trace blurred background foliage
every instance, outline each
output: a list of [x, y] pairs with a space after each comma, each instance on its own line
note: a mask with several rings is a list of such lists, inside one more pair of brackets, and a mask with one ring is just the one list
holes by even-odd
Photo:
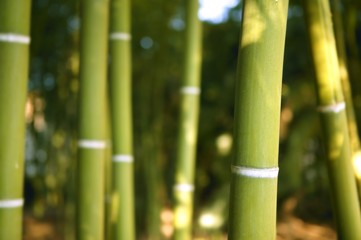
[[[77, 126], [77, 100], [79, 85], [78, 71], [79, 63], [79, 29], [81, 25], [78, 2], [71, 0], [32, 0], [30, 73], [26, 109], [27, 130], [26, 134], [25, 219], [25, 235], [29, 232], [31, 220], [46, 221], [51, 223], [59, 239], [73, 239], [74, 211]], [[159, 233], [165, 236], [171, 232], [172, 187], [176, 146], [182, 65], [184, 24], [184, 1], [151, 0], [147, 1], [133, 0], [132, 5], [133, 100], [134, 138], [137, 233], [139, 238]], [[230, 177], [230, 160], [232, 156], [232, 144], [235, 78], [241, 18], [241, 2], [234, 1], [221, 17], [211, 20], [203, 19], [203, 53], [201, 106], [197, 158], [195, 204], [195, 232], [199, 235], [213, 235], [225, 231], [228, 207], [228, 189]], [[319, 137], [319, 121], [317, 115], [313, 73], [301, 2], [292, 0], [289, 9], [283, 79], [279, 163], [280, 167], [279, 186], [279, 209], [290, 198], [297, 199], [293, 210], [301, 218], [328, 223], [332, 221], [328, 192], [327, 176], [323, 160], [322, 143]], [[361, 44], [361, 5], [359, 1], [347, 0], [342, 7], [348, 61], [356, 115], [359, 123], [361, 118], [360, 54]]]

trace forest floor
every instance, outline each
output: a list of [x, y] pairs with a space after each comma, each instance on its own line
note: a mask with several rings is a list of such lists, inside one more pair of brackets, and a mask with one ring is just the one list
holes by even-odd
[[23, 240], [62, 240], [61, 234], [56, 230], [56, 224], [53, 220], [49, 219], [45, 220], [44, 219], [40, 220], [30, 216], [25, 216], [24, 219], [24, 231]]
[[[316, 197], [305, 197], [293, 196], [289, 197], [281, 203], [278, 210], [277, 233], [277, 240], [336, 240], [337, 238], [336, 233], [332, 224], [332, 215], [328, 201], [323, 199], [319, 195]], [[27, 215], [24, 220], [24, 240], [63, 240], [61, 232], [59, 228], [59, 223], [52, 219], [38, 220]], [[204, 240], [227, 239], [227, 237], [210, 237], [198, 236], [193, 239]]]
[[277, 233], [277, 240], [336, 240], [337, 236], [333, 226], [331, 208], [328, 199], [326, 200], [319, 196], [317, 197], [300, 198], [293, 196], [283, 202], [278, 212]]

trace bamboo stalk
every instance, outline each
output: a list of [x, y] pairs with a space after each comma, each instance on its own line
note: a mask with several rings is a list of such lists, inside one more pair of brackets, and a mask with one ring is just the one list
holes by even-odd
[[183, 240], [192, 238], [192, 220], [193, 204], [194, 176], [196, 147], [198, 126], [199, 110], [200, 78], [201, 62], [201, 54], [202, 38], [201, 23], [198, 17], [198, 6], [199, 4], [197, 0], [187, 0], [186, 13], [187, 11], [186, 23], [185, 44], [184, 73], [181, 91], [182, 96], [181, 101], [180, 124], [178, 136], [178, 149], [175, 175], [174, 196], [175, 202], [174, 239]]
[[77, 222], [77, 239], [104, 239], [104, 189], [105, 185], [104, 172], [107, 143], [106, 119], [106, 81], [108, 33], [108, 0], [86, 0], [80, 5], [82, 23], [80, 35], [80, 90], [79, 129], [79, 140], [78, 144], [79, 156], [77, 169], [78, 175], [78, 179]]
[[110, 51], [111, 61], [110, 65], [111, 97], [111, 111], [113, 132], [113, 160], [112, 167], [113, 171], [112, 190], [112, 217], [111, 221], [112, 229], [112, 239], [135, 239], [134, 205], [133, 168], [132, 133], [131, 89], [131, 26], [130, 22], [131, 18], [131, 4], [129, 0], [111, 0], [111, 7], [110, 35]]
[[358, 132], [358, 127], [356, 122], [353, 102], [352, 98], [352, 94], [348, 69], [347, 57], [346, 54], [344, 33], [341, 12], [341, 4], [340, 0], [333, 0], [334, 11], [333, 12], [333, 18], [336, 44], [338, 56], [338, 60], [340, 72], [340, 77], [342, 88], [343, 94], [345, 99], [346, 107], [346, 112], [348, 128], [348, 133], [349, 133], [353, 166], [355, 174], [357, 180], [357, 184], [359, 199], [360, 201], [361, 187], [361, 153], [360, 142]]
[[[111, 224], [112, 202], [112, 182], [113, 178], [112, 173], [113, 168], [112, 167], [112, 150], [113, 152], [112, 144], [108, 144], [105, 150], [106, 151], [105, 164], [104, 175], [105, 173], [105, 193], [104, 191], [105, 197], [105, 223], [104, 221], [105, 229], [105, 235], [104, 233], [105, 239], [111, 239], [112, 234], [111, 233]], [[110, 100], [106, 108], [107, 111], [105, 117], [106, 115], [106, 127], [107, 139], [111, 139], [112, 138], [111, 127], [110, 104]], [[109, 89], [109, 85], [107, 83], [107, 89]]]
[[276, 214], [277, 192], [278, 159], [279, 125], [282, 74], [288, 3], [287, 0], [264, 1], [260, 0], [244, 0], [243, 15], [238, 61], [235, 109], [235, 129], [234, 133], [235, 143], [235, 150], [231, 168], [232, 172], [230, 199], [229, 239], [248, 240], [276, 239]]
[[340, 79], [340, 75], [334, 33], [332, 27], [331, 14], [328, 0], [305, 0], [305, 13], [309, 34], [316, 76], [318, 92], [319, 110], [321, 119], [326, 151], [327, 164], [332, 197], [338, 232], [340, 239], [361, 239], [361, 224], [360, 209], [357, 195], [356, 184], [352, 170], [349, 139], [344, 99]]
[[31, 1], [21, 0], [4, 0], [0, 2], [0, 114], [0, 137], [1, 141], [0, 148], [0, 239], [7, 239], [18, 240], [22, 239], [23, 188], [25, 121], [25, 114], [24, 116], [27, 87], [29, 52], [30, 11]]

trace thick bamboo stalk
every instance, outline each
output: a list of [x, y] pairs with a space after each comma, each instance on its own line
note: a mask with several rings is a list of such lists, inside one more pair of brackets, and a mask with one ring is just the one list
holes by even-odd
[[81, 6], [81, 18], [82, 22], [80, 34], [80, 86], [79, 127], [79, 140], [78, 145], [79, 151], [78, 168], [78, 181], [77, 190], [78, 194], [77, 207], [77, 239], [104, 239], [104, 172], [107, 140], [106, 125], [106, 87], [107, 57], [108, 35], [108, 0], [83, 0]]
[[27, 86], [30, 36], [29, 38], [30, 22], [30, 11], [31, 1], [25, 0], [2, 0], [0, 3], [0, 140], [0, 239], [7, 239], [18, 240], [22, 239], [22, 222], [23, 198], [23, 185], [25, 121], [25, 106]]
[[235, 108], [235, 150], [231, 168], [232, 172], [231, 184], [230, 207], [229, 239], [249, 240], [276, 239], [276, 213], [277, 191], [278, 161], [279, 126], [283, 61], [288, 4], [287, 0], [270, 1], [258, 0], [244, 0], [243, 17], [238, 59], [237, 80]]
[[333, 0], [334, 11], [333, 12], [333, 18], [336, 44], [338, 56], [338, 60], [340, 72], [340, 77], [341, 83], [346, 105], [346, 112], [348, 127], [348, 133], [349, 133], [353, 166], [357, 181], [357, 185], [360, 201], [361, 187], [361, 153], [360, 142], [358, 132], [358, 127], [356, 122], [353, 102], [352, 98], [352, 94], [348, 69], [347, 59], [345, 45], [345, 40], [341, 12], [341, 4], [340, 0]]
[[112, 212], [111, 216], [112, 234], [112, 239], [135, 239], [134, 205], [133, 174], [132, 128], [131, 93], [131, 31], [130, 33], [131, 26], [130, 22], [131, 18], [131, 8], [130, 0], [111, 0], [110, 43], [110, 55], [111, 59], [110, 64], [111, 111], [112, 121], [113, 150], [112, 165], [113, 172], [112, 189]]
[[194, 180], [194, 175], [196, 148], [199, 112], [200, 77], [201, 63], [201, 54], [202, 38], [201, 23], [198, 17], [198, 6], [199, 4], [197, 0], [187, 0], [186, 13], [187, 13], [186, 22], [185, 44], [184, 71], [183, 81], [181, 89], [181, 101], [180, 124], [178, 136], [178, 147], [177, 160], [175, 174], [174, 196], [175, 202], [174, 239], [179, 240], [192, 239], [192, 222], [193, 202]]
[[335, 41], [331, 18], [329, 2], [326, 0], [304, 0], [306, 19], [309, 33], [317, 83], [319, 107], [325, 144], [328, 170], [332, 197], [338, 232], [340, 239], [361, 239], [361, 220], [355, 180], [352, 169], [351, 160], [351, 156], [344, 99], [340, 79], [340, 75]]

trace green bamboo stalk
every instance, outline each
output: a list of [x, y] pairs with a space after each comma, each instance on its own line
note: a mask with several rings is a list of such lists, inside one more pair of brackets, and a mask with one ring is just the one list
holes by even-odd
[[231, 168], [232, 172], [230, 199], [229, 239], [248, 240], [276, 239], [276, 214], [277, 192], [278, 159], [279, 124], [283, 62], [288, 4], [287, 0], [269, 1], [259, 0], [244, 0], [243, 17], [239, 50], [235, 110], [235, 150]]
[[[111, 219], [112, 203], [111, 198], [112, 200], [112, 169], [113, 171], [112, 164], [112, 150], [113, 152], [112, 144], [107, 144], [107, 146], [105, 150], [106, 151], [105, 164], [105, 193], [104, 191], [105, 197], [105, 223], [104, 221], [105, 228], [105, 235], [104, 233], [105, 239], [110, 239], [111, 237]], [[110, 104], [110, 100], [106, 108], [107, 111], [105, 117], [106, 115], [106, 127], [107, 139], [111, 139], [112, 138], [111, 127]], [[107, 83], [107, 89], [109, 89], [109, 85]]]
[[77, 169], [78, 175], [78, 179], [77, 222], [77, 239], [104, 239], [104, 188], [105, 184], [104, 173], [107, 141], [106, 120], [106, 102], [107, 98], [106, 93], [107, 55], [108, 37], [108, 17], [109, 5], [107, 0], [83, 0], [80, 7], [82, 23], [80, 33], [80, 90], [79, 129], [79, 140], [78, 144], [79, 156]]
[[352, 170], [351, 157], [344, 98], [342, 91], [336, 46], [332, 24], [329, 2], [326, 0], [304, 0], [305, 12], [316, 76], [318, 92], [319, 110], [321, 119], [326, 151], [327, 164], [332, 197], [338, 232], [340, 239], [361, 239], [361, 225], [360, 208], [358, 202], [356, 184]]
[[0, 114], [0, 185], [0, 239], [7, 239], [18, 240], [22, 239], [22, 222], [23, 200], [23, 185], [25, 122], [25, 106], [27, 87], [29, 52], [30, 11], [31, 1], [25, 0], [2, 0], [0, 3]]
[[202, 26], [198, 16], [198, 6], [199, 4], [197, 0], [187, 0], [186, 13], [187, 11], [186, 22], [185, 45], [184, 68], [184, 73], [181, 91], [182, 96], [181, 100], [180, 125], [178, 136], [178, 149], [175, 176], [174, 194], [175, 206], [174, 235], [175, 240], [192, 239], [192, 222], [193, 202], [194, 180], [194, 174], [198, 126], [199, 110], [200, 78], [201, 62], [202, 34]]
[[111, 218], [112, 232], [112, 239], [135, 239], [134, 205], [133, 168], [132, 133], [131, 89], [131, 26], [131, 5], [130, 0], [111, 0], [110, 42], [110, 52], [111, 60], [110, 64], [111, 98], [111, 110], [113, 133], [113, 159], [112, 167], [113, 171], [112, 190], [112, 214]]
[[348, 131], [350, 139], [350, 143], [352, 152], [352, 160], [353, 166], [357, 181], [357, 185], [359, 196], [359, 201], [361, 198], [360, 196], [361, 192], [361, 153], [360, 142], [358, 132], [358, 127], [355, 119], [355, 115], [350, 82], [348, 69], [347, 58], [346, 54], [344, 33], [341, 12], [341, 4], [340, 0], [333, 0], [332, 2], [334, 7], [333, 14], [333, 18], [336, 44], [338, 56], [338, 60], [340, 72], [340, 77], [342, 88], [343, 94], [345, 99], [346, 107], [346, 112], [348, 127]]

